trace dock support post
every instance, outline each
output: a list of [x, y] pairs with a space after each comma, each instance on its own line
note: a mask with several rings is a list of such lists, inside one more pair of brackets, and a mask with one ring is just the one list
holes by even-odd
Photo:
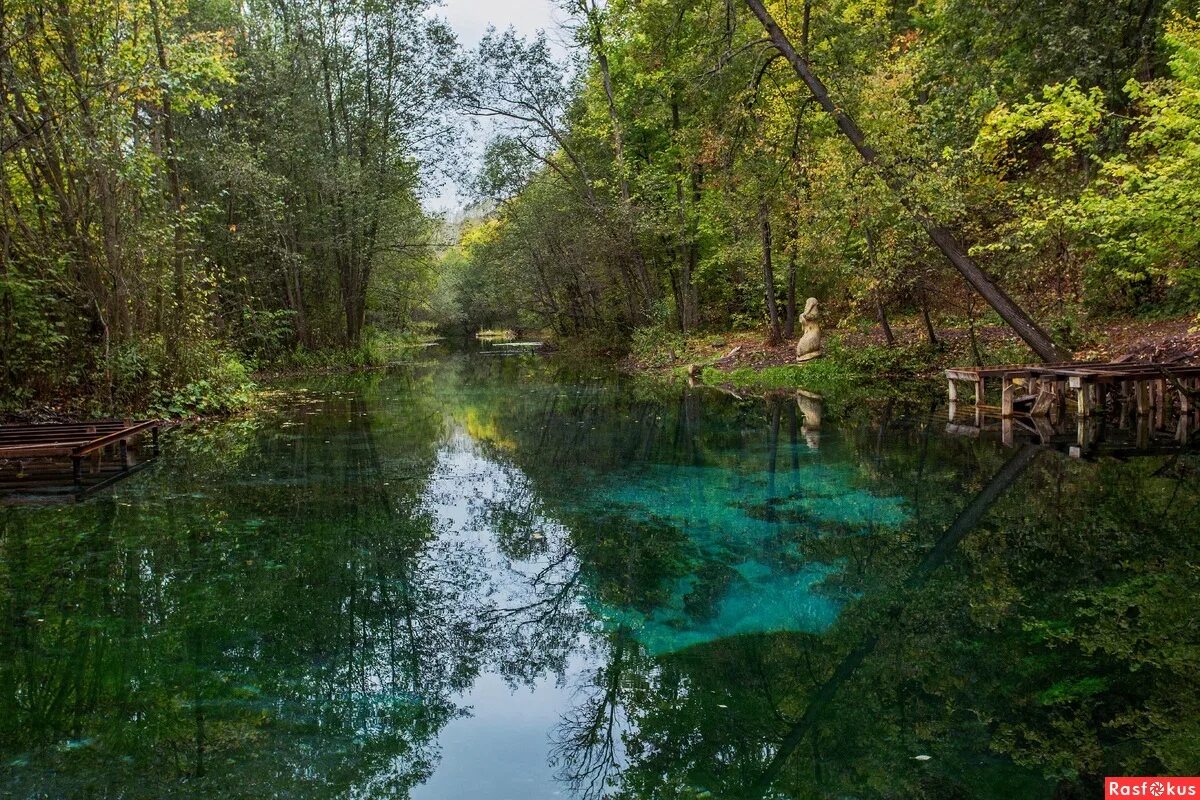
[[948, 381], [948, 392], [949, 402], [953, 404], [957, 403], [958, 395], [955, 379], [951, 378]]
[[1098, 427], [1097, 423], [1093, 420], [1081, 417], [1077, 421], [1077, 444], [1082, 454], [1090, 450], [1096, 438]]
[[1014, 413], [1014, 403], [1016, 387], [1011, 377], [1005, 374], [1002, 383], [1002, 418], [1011, 418]]
[[72, 469], [73, 481], [76, 487], [80, 486], [82, 482], [82, 456], [72, 456]]
[[159, 435], [160, 429], [156, 426], [151, 429], [152, 439], [152, 452], [156, 458], [159, 454]]
[[1155, 390], [1155, 429], [1160, 430], [1165, 427], [1168, 396], [1166, 390], [1166, 382], [1162, 380], [1158, 380], [1154, 382]]
[[1150, 414], [1151, 408], [1150, 388], [1148, 382], [1139, 380], [1134, 383], [1134, 389], [1136, 400], [1137, 413], [1139, 417], [1145, 417]]
[[1091, 410], [1089, 386], [1084, 384], [1081, 378], [1074, 377], [1070, 379], [1071, 386], [1076, 392], [1076, 411], [1078, 417], [1083, 418], [1090, 416]]

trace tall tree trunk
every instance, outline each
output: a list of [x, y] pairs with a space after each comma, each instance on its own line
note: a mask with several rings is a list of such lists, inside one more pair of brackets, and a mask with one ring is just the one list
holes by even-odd
[[623, 127], [619, 117], [603, 34], [601, 11], [594, 0], [584, 3], [591, 28], [593, 48], [602, 79], [610, 123], [615, 165], [617, 171], [621, 197], [622, 227], [627, 237], [643, 302], [636, 310], [635, 323], [641, 318], [648, 319], [646, 310], [656, 298], [657, 293], [649, 275], [645, 257], [635, 224], [624, 144]]
[[922, 286], [920, 293], [920, 301], [922, 317], [930, 345], [934, 347], [939, 347], [940, 343], [931, 319], [927, 293]]
[[[895, 337], [888, 320], [881, 290], [877, 284], [873, 292], [877, 316], [888, 347], [895, 347]], [[869, 226], [864, 224], [863, 229], [867, 247], [870, 270], [878, 277], [879, 269], [874, 237]]]
[[769, 345], [778, 345], [782, 340], [779, 316], [777, 307], [772, 254], [772, 241], [769, 206], [765, 200], [760, 203], [759, 212], [762, 246], [762, 256], [764, 287], [764, 293], [769, 325]]
[[[689, 220], [688, 234], [689, 238], [688, 261], [688, 279], [684, 285], [684, 289], [694, 325], [698, 323], [699, 315], [699, 303], [698, 292], [695, 282], [695, 276], [698, 270], [700, 257], [700, 245], [698, 225], [695, 214]], [[691, 205], [692, 209], [699, 209], [702, 198], [702, 189], [704, 178], [704, 170], [701, 165], [693, 164], [690, 171]]]
[[683, 307], [683, 301], [680, 289], [680, 282], [677, 277], [675, 269], [673, 266], [667, 268], [668, 277], [671, 287], [677, 310], [676, 319], [681, 334], [686, 334], [686, 328], [682, 314], [680, 313]]
[[172, 95], [169, 87], [169, 65], [162, 35], [159, 4], [157, 0], [150, 0], [151, 17], [158, 65], [161, 72], [161, 105], [160, 109], [169, 193], [173, 214], [173, 271], [176, 324], [168, 326], [169, 331], [168, 340], [177, 343], [184, 328], [180, 323], [186, 324], [186, 298], [185, 248], [182, 188], [173, 125]]
[[[676, 197], [679, 217], [680, 261], [681, 266], [679, 280], [677, 308], [681, 331], [685, 334], [691, 330], [693, 322], [692, 284], [694, 267], [697, 261], [696, 242], [690, 217], [687, 206], [687, 194], [683, 178], [684, 166], [681, 162], [677, 164]], [[681, 128], [679, 103], [673, 98], [671, 103], [672, 131], [676, 132]], [[692, 168], [693, 196], [696, 191], [696, 169]]]
[[878, 292], [875, 293], [875, 301], [877, 316], [888, 347], [894, 347], [896, 343], [895, 337], [887, 316], [885, 307]]
[[610, 124], [615, 166], [618, 173], [618, 183], [620, 187], [623, 231], [627, 238], [643, 300], [637, 315], [647, 319], [646, 309], [655, 299], [657, 293], [648, 273], [645, 256], [638, 238], [634, 217], [624, 144], [623, 127], [619, 117], [603, 33], [603, 20], [601, 10], [595, 0], [580, 0], [579, 7], [588, 24], [592, 48], [601, 74]]
[[901, 204], [925, 230], [931, 239], [967, 281], [1044, 362], [1065, 361], [1066, 355], [1052, 340], [969, 256], [950, 231], [938, 224], [924, 207], [909, 192], [909, 181], [882, 159], [867, 142], [861, 129], [833, 100], [823, 82], [813, 73], [807, 60], [798, 53], [766, 8], [762, 0], [746, 0], [747, 5], [760, 20], [773, 44], [785, 57], [819, 104], [835, 121], [841, 131], [857, 150], [865, 163], [873, 167]]
[[786, 298], [783, 336], [788, 339], [794, 337], [797, 318], [797, 277], [798, 267], [796, 249], [798, 238], [798, 224], [795, 209], [789, 209], [787, 230], [787, 263], [786, 286]]

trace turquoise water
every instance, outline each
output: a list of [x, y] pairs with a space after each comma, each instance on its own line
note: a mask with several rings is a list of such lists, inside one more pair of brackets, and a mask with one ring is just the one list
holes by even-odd
[[27, 798], [691, 798], [712, 797], [1097, 798], [1105, 774], [1196, 774], [1200, 769], [1200, 459], [1187, 453], [1080, 462], [1060, 453], [947, 435], [944, 413], [925, 400], [886, 399], [851, 406], [837, 398], [735, 398], [712, 389], [658, 386], [525, 354], [439, 354], [384, 374], [318, 378], [274, 386], [268, 409], [244, 419], [170, 432], [159, 463], [81, 504], [0, 506], [0, 797]]

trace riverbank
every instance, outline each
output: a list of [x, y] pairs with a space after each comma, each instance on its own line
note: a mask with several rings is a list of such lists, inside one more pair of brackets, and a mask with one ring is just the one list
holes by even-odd
[[345, 374], [385, 369], [439, 343], [442, 338], [429, 334], [375, 335], [356, 348], [294, 351], [262, 363], [246, 362], [228, 353], [218, 352], [214, 363], [197, 379], [180, 386], [168, 386], [151, 374], [142, 378], [144, 390], [134, 401], [109, 403], [97, 398], [95, 390], [61, 395], [49, 400], [32, 400], [16, 406], [0, 407], [0, 424], [67, 423], [106, 417], [142, 417], [178, 421], [228, 417], [251, 411], [270, 398], [271, 390], [263, 385], [282, 378]]
[[[623, 371], [672, 379], [688, 379], [734, 391], [768, 391], [778, 389], [803, 388], [818, 392], [851, 390], [902, 393], [940, 380], [945, 369], [961, 365], [1031, 363], [1037, 359], [1006, 326], [935, 327], [933, 341], [920, 318], [895, 320], [892, 328], [896, 343], [890, 346], [878, 326], [827, 330], [824, 358], [796, 365], [793, 341], [771, 346], [760, 331], [744, 331], [683, 337], [676, 335], [638, 337], [631, 352], [620, 362]], [[1070, 336], [1074, 359], [1082, 361], [1129, 360], [1200, 360], [1200, 326], [1193, 317], [1164, 320], [1109, 320], [1085, 327]]]

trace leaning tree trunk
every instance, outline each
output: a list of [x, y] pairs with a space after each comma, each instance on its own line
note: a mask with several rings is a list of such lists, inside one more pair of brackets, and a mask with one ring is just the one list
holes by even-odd
[[926, 290], [922, 286], [920, 294], [920, 301], [922, 317], [925, 327], [930, 346], [937, 347], [941, 346], [938, 338], [931, 318], [927, 294]]
[[875, 301], [877, 315], [886, 343], [888, 347], [894, 347], [896, 344], [895, 336], [888, 319], [886, 309], [878, 292], [876, 292]]
[[770, 14], [761, 0], [746, 0], [747, 4], [764, 26], [772, 43], [788, 61], [819, 104], [835, 121], [838, 127], [859, 153], [865, 163], [875, 168], [884, 182], [964, 278], [1044, 362], [1065, 361], [1065, 354], [1052, 340], [969, 256], [951, 232], [936, 221], [927, 209], [910, 196], [908, 180], [887, 164], [867, 142], [863, 133], [851, 117], [835, 104], [823, 82], [812, 72], [809, 63], [796, 50]]

